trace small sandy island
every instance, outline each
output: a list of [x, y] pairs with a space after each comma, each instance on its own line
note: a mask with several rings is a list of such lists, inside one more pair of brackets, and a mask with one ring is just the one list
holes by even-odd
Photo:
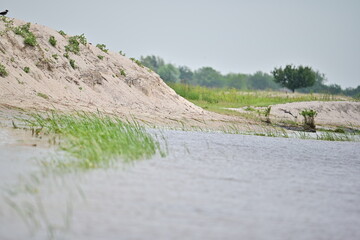
[[360, 102], [340, 101], [326, 102], [316, 101], [311, 102], [299, 102], [283, 104], [274, 105], [271, 110], [271, 114], [276, 118], [280, 119], [293, 120], [297, 121], [302, 120], [302, 116], [300, 114], [301, 111], [305, 109], [310, 109], [314, 110], [318, 113], [316, 117], [316, 124], [320, 125], [339, 126], [348, 126], [358, 128], [360, 127]]
[[[275, 122], [282, 121], [293, 121], [299, 123], [303, 122], [303, 118], [300, 114], [304, 109], [314, 110], [318, 113], [315, 119], [316, 125], [327, 127], [345, 127], [357, 129], [360, 129], [360, 102], [348, 101], [311, 101], [309, 102], [296, 102], [283, 104], [279, 104], [271, 106], [270, 119]], [[229, 108], [232, 110], [237, 111], [243, 113], [249, 113], [246, 106], [242, 108]], [[259, 110], [263, 110], [265, 108], [256, 108]]]

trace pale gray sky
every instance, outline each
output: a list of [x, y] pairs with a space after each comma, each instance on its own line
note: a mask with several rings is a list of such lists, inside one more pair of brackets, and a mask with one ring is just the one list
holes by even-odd
[[93, 43], [104, 43], [111, 50], [116, 52], [122, 50], [130, 57], [138, 58], [142, 55], [157, 55], [177, 65], [186, 65], [193, 69], [209, 65], [225, 74], [230, 72], [253, 73], [259, 70], [270, 73], [273, 68], [288, 64], [307, 65], [326, 74], [329, 83], [336, 83], [344, 87], [355, 87], [360, 84], [360, 0], [194, 0], [104, 0], [100, 1], [82, 0], [63, 0], [59, 1], [45, 0], [1, 0], [0, 9], [9, 9], [9, 16], [45, 25], [72, 35], [84, 33], [88, 40]]

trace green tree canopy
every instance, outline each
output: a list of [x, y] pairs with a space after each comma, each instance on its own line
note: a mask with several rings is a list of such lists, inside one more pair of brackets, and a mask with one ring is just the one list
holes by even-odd
[[178, 69], [180, 73], [180, 77], [179, 75], [180, 80], [182, 83], [186, 83], [187, 84], [192, 82], [193, 78], [193, 73], [189, 67], [185, 66], [179, 66]]
[[248, 75], [239, 73], [229, 73], [224, 77], [226, 82], [226, 86], [230, 88], [243, 89], [248, 89], [248, 85], [247, 83], [248, 79]]
[[261, 72], [262, 71], [257, 71], [257, 72], [249, 77], [249, 83], [252, 89], [264, 90], [269, 89], [278, 89], [279, 87], [274, 81], [273, 77], [269, 74]]
[[143, 65], [151, 69], [156, 72], [158, 71], [161, 66], [165, 65], [165, 63], [163, 59], [159, 57], [152, 55], [151, 56], [147, 56], [145, 57], [141, 56], [140, 60]]
[[223, 77], [221, 74], [221, 73], [210, 67], [203, 67], [194, 72], [194, 77], [195, 83], [202, 86], [211, 87], [223, 87], [225, 84]]
[[314, 85], [316, 79], [316, 75], [314, 71], [309, 67], [305, 66], [306, 67], [299, 65], [301, 66], [296, 67], [292, 65], [286, 65], [286, 66], [283, 70], [280, 66], [280, 68], [275, 68], [272, 73], [274, 77], [274, 81], [287, 88], [295, 92], [295, 89], [309, 87]]
[[164, 81], [174, 83], [178, 81], [179, 79], [180, 73], [179, 71], [174, 65], [170, 64], [166, 64], [164, 65], [159, 67], [158, 72], [158, 73], [160, 76]]

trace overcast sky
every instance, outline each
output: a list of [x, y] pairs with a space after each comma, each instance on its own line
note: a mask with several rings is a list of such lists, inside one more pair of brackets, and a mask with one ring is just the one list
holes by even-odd
[[8, 16], [48, 26], [57, 30], [62, 30], [71, 35], [84, 33], [89, 42], [106, 44], [109, 49], [116, 52], [121, 50], [129, 56], [138, 58], [142, 55], [157, 55], [174, 64], [188, 66], [193, 70], [203, 66], [210, 66], [224, 73], [253, 73], [257, 71], [270, 72], [273, 68], [288, 64], [307, 65], [326, 74], [329, 84], [336, 83], [344, 87], [355, 87], [360, 84], [360, 0], [194, 0], [104, 0], [100, 1], [82, 0], [63, 0], [59, 1], [45, 0], [1, 0], [0, 8], [9, 10]]

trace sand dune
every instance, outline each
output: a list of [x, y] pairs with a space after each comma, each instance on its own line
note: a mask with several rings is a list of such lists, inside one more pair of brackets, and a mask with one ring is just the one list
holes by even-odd
[[[35, 34], [38, 45], [33, 47], [25, 45], [23, 37], [15, 33], [10, 29], [27, 23], [17, 19], [4, 18], [0, 23], [1, 38], [0, 45], [0, 62], [10, 74], [5, 77], [0, 77], [0, 105], [17, 107], [36, 110], [57, 109], [67, 111], [76, 110], [95, 111], [99, 110], [104, 112], [113, 113], [126, 118], [132, 117], [153, 124], [177, 125], [184, 124], [191, 126], [220, 126], [227, 122], [233, 124], [238, 122], [243, 123], [244, 119], [225, 116], [205, 111], [177, 95], [172, 89], [168, 87], [158, 75], [149, 69], [138, 64], [130, 59], [112, 51], [104, 52], [97, 47], [90, 43], [80, 44], [80, 51], [78, 55], [68, 51], [69, 56], [65, 57], [65, 46], [69, 44], [70, 36], [63, 36], [53, 29], [37, 24], [31, 24], [30, 31]], [[57, 42], [55, 47], [49, 43], [50, 36], [54, 36]], [[70, 63], [70, 59], [75, 60], [75, 70]], [[27, 74], [24, 70], [25, 66], [31, 69]]]

